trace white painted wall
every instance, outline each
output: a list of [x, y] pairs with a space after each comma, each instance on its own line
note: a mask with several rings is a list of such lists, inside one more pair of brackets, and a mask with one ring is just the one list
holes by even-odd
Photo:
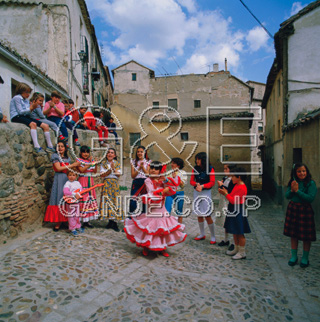
[[4, 84], [0, 84], [0, 88], [1, 106], [3, 114], [7, 115], [8, 119], [10, 119], [9, 110], [10, 112], [11, 90], [11, 85], [12, 79], [18, 82], [23, 82], [29, 85], [34, 91], [42, 93], [44, 95], [49, 93], [50, 96], [51, 90], [47, 88], [40, 83], [35, 85], [30, 75], [26, 72], [19, 68], [15, 65], [7, 60], [0, 57], [0, 74], [3, 80], [4, 80]]
[[[320, 87], [320, 13], [320, 7], [317, 8], [301, 17], [294, 22], [294, 34], [288, 38], [288, 81], [289, 98], [288, 105], [288, 122], [290, 123], [297, 117], [298, 113], [303, 112], [311, 111], [319, 107], [320, 97], [320, 89], [311, 89], [315, 87]], [[311, 82], [315, 82], [319, 84], [314, 84], [290, 82], [290, 80], [295, 80]]]
[[[150, 77], [149, 70], [133, 62], [129, 63], [115, 70], [114, 71], [114, 78], [115, 90], [114, 94], [129, 93], [133, 93], [143, 95], [148, 94], [150, 90]], [[132, 73], [136, 73], [137, 79], [136, 81], [132, 81]]]
[[[1, 4], [0, 17], [1, 24], [0, 35], [1, 42], [15, 51], [21, 56], [28, 59], [33, 65], [37, 67], [55, 81], [67, 91], [74, 101], [78, 98], [78, 106], [86, 103], [92, 103], [91, 88], [91, 52], [95, 55], [100, 54], [91, 49], [91, 37], [77, 0], [45, 0], [43, 2], [51, 6], [49, 8], [44, 8], [41, 4], [37, 6], [26, 5], [7, 5]], [[88, 51], [89, 93], [83, 100], [82, 89], [82, 65], [74, 60], [79, 60], [78, 52], [81, 50], [81, 36], [86, 36], [88, 43]], [[54, 4], [59, 4], [68, 5], [69, 11], [66, 6], [52, 6]], [[69, 26], [71, 26], [71, 35], [70, 37]], [[73, 68], [74, 78], [71, 72]]]

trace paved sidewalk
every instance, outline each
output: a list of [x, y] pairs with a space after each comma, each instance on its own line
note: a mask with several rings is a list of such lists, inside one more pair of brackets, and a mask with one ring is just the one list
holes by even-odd
[[[282, 235], [284, 216], [280, 208], [276, 206], [264, 195], [261, 208], [248, 216], [253, 233], [247, 235], [247, 260], [235, 261], [224, 254], [225, 249], [209, 243], [209, 239], [197, 242], [192, 239], [199, 233], [196, 218], [190, 217], [185, 220], [188, 236], [185, 243], [169, 248], [170, 258], [166, 258], [153, 254], [146, 258], [141, 255], [141, 250], [128, 241], [123, 233], [104, 229], [105, 223], [95, 222], [97, 228], [88, 230], [80, 237], [75, 238], [63, 230], [57, 233], [48, 228], [44, 228], [31, 235], [26, 235], [1, 247], [0, 282], [0, 321], [43, 321], [47, 322], [62, 321], [70, 322], [85, 321], [138, 321], [202, 321], [319, 321], [320, 311], [320, 242], [312, 243], [309, 268], [303, 270], [298, 265], [290, 268], [287, 264], [290, 255], [289, 238]], [[217, 240], [221, 240], [224, 230], [220, 227], [216, 227]], [[300, 244], [299, 254], [301, 258], [302, 248]]]

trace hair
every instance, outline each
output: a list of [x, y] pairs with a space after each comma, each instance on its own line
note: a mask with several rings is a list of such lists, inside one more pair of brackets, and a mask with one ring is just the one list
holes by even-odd
[[176, 157], [178, 158], [172, 158], [171, 161], [172, 162], [176, 163], [179, 168], [179, 169], [183, 169], [184, 165], [184, 161], [180, 158]]
[[74, 101], [72, 99], [68, 99], [68, 103], [71, 104], [75, 105], [74, 104]]
[[115, 120], [111, 117], [110, 116], [109, 121], [112, 120], [112, 121]]
[[73, 173], [77, 175], [75, 176], [78, 177], [78, 175], [74, 170], [68, 169], [66, 174], [67, 174], [68, 177], [69, 173]]
[[51, 98], [55, 97], [61, 99], [61, 95], [56, 91], [53, 91], [51, 94]]
[[26, 92], [31, 93], [32, 91], [32, 89], [28, 84], [24, 83], [19, 83], [17, 86], [16, 91], [16, 95], [18, 95]]
[[163, 166], [161, 162], [157, 161], [152, 161], [150, 165], [150, 169], [153, 168], [160, 171], [159, 173], [161, 173], [162, 168]]
[[115, 156], [114, 160], [117, 160], [117, 154], [115, 149], [113, 148], [109, 148], [108, 151], [109, 153], [109, 150], [113, 150], [115, 154]]
[[99, 118], [100, 118], [100, 116], [101, 112], [99, 111], [94, 111], [93, 114], [94, 117]]
[[144, 158], [147, 160], [149, 160], [146, 149], [144, 146], [138, 146], [136, 151], [135, 162], [135, 166], [139, 165], [138, 164], [139, 159], [137, 155], [138, 148], [139, 149], [143, 149], [145, 151]]
[[58, 144], [61, 143], [64, 145], [65, 149], [65, 151], [63, 157], [68, 158], [68, 152], [67, 154], [68, 150], [67, 142], [63, 141], [58, 141]]
[[62, 100], [62, 103], [66, 105], [66, 104], [69, 105], [69, 101], [67, 99], [63, 99], [65, 100]]
[[33, 102], [40, 98], [44, 98], [44, 95], [43, 94], [38, 92], [34, 92], [31, 98], [30, 99], [31, 102]]
[[230, 172], [230, 173], [235, 172], [234, 169], [238, 167], [237, 166], [236, 164], [223, 164], [225, 165], [229, 168]]
[[201, 167], [200, 165], [201, 170], [207, 169], [206, 168], [208, 162], [209, 167], [210, 166], [211, 166], [209, 162], [209, 160], [207, 154], [205, 152], [201, 152], [197, 154], [196, 153], [195, 160], [199, 159], [200, 161], [201, 159]]
[[86, 106], [80, 106], [79, 109], [86, 109], [87, 111], [88, 107]]
[[83, 145], [82, 147], [81, 145], [80, 151], [80, 155], [79, 153], [80, 159], [82, 157], [82, 153], [87, 152], [91, 153], [90, 152], [90, 147], [89, 147], [85, 145]]
[[240, 167], [235, 167], [232, 172], [237, 173], [241, 173], [239, 174], [234, 174], [235, 177], [239, 178], [244, 182], [246, 181], [247, 175], [245, 173], [247, 172], [244, 168]]
[[288, 187], [291, 186], [292, 181], [295, 181], [300, 180], [297, 177], [296, 173], [298, 168], [303, 167], [305, 167], [307, 173], [306, 178], [302, 181], [304, 182], [304, 186], [307, 186], [308, 184], [312, 179], [311, 173], [310, 172], [307, 166], [303, 163], [298, 163], [294, 164], [291, 171], [291, 175], [290, 179], [288, 183]]

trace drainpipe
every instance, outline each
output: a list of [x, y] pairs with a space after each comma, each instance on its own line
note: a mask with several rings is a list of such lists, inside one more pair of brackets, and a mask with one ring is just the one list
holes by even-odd
[[61, 14], [67, 17], [69, 26], [69, 32], [70, 52], [70, 68], [69, 70], [72, 78], [71, 82], [70, 83], [70, 91], [72, 95], [72, 80], [76, 83], [77, 86], [80, 90], [83, 98], [88, 104], [88, 101], [86, 97], [83, 93], [83, 91], [82, 87], [79, 83], [74, 74], [74, 72], [72, 62], [73, 55], [72, 44], [72, 37], [71, 22], [71, 18], [69, 6], [66, 4], [48, 4], [41, 2], [40, 1], [39, 5], [42, 4], [44, 8], [49, 8], [50, 11], [50, 7], [64, 7], [67, 9], [68, 15]]

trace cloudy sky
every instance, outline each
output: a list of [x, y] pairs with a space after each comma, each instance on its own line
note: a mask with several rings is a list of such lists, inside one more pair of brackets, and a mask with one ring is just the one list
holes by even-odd
[[[250, 80], [265, 82], [274, 58], [274, 50], [273, 41], [244, 7], [239, 0], [86, 0], [92, 22], [95, 27], [98, 40], [103, 49], [103, 62], [112, 69], [132, 59], [155, 71], [156, 76], [195, 73], [202, 74], [211, 71], [213, 63], [219, 63], [219, 69], [224, 69], [224, 59], [228, 59], [228, 68], [233, 75], [245, 81]], [[273, 35], [277, 32], [281, 23], [313, 1], [267, 0], [269, 1], [244, 0], [244, 2], [269, 31]]]

